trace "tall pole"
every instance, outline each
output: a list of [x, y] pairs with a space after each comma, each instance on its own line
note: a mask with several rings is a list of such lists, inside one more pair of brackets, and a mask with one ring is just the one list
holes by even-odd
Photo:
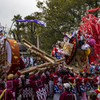
[[37, 34], [37, 48], [40, 49], [39, 44], [39, 36]]

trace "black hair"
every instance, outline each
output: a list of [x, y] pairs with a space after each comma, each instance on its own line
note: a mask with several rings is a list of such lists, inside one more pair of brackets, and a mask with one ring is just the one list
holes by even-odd
[[70, 73], [71, 77], [74, 77], [74, 74], [72, 73]]
[[29, 74], [30, 73], [26, 72], [24, 77], [26, 78], [24, 79], [28, 79], [29, 78]]
[[5, 82], [4, 81], [0, 81], [0, 88], [5, 88]]
[[56, 73], [59, 77], [60, 74], [58, 70]]
[[70, 90], [69, 86], [68, 88], [65, 88], [65, 91], [70, 91]]
[[90, 100], [91, 99], [95, 100], [97, 96], [97, 93], [94, 91], [89, 91], [88, 96], [90, 96]]
[[35, 77], [35, 80], [39, 79], [39, 76], [37, 74]]
[[62, 74], [65, 75], [67, 74], [67, 71], [66, 70], [62, 70]]
[[59, 70], [59, 73], [62, 73], [62, 70]]
[[83, 77], [83, 75], [80, 71], [80, 76]]

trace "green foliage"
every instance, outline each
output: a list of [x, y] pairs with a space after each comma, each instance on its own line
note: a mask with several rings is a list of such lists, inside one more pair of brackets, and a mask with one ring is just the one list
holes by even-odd
[[[37, 23], [31, 22], [19, 23], [15, 21], [15, 26], [17, 29], [16, 36], [14, 37], [18, 37], [17, 36], [17, 34], [21, 33], [21, 38], [25, 38], [26, 39], [33, 44], [36, 45], [36, 41], [37, 35], [38, 33], [40, 40], [40, 48], [50, 54], [52, 49], [52, 45], [56, 43], [58, 40], [61, 41], [63, 40], [63, 32], [69, 32], [73, 31], [74, 28], [78, 27], [81, 21], [81, 19], [85, 14], [86, 10], [89, 9], [98, 7], [98, 4], [99, 0], [46, 0], [43, 2], [37, 0], [37, 7], [42, 11], [40, 12], [35, 12], [30, 15], [27, 16], [23, 19], [36, 19], [41, 20], [47, 23], [47, 27], [45, 27], [41, 25], [35, 24]], [[15, 16], [14, 16], [13, 20], [18, 19], [18, 18], [21, 19], [21, 16], [19, 15]], [[11, 33], [14, 34], [15, 31], [16, 30], [11, 30], [14, 31], [14, 32]], [[95, 14], [96, 16], [98, 12], [96, 12]]]

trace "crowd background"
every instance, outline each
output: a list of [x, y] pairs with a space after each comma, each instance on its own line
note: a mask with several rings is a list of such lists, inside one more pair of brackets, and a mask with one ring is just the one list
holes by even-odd
[[[23, 75], [22, 76], [18, 70], [14, 75], [12, 74], [7, 75], [3, 76], [0, 82], [0, 97], [2, 97], [2, 99], [1, 100], [39, 100], [49, 100], [47, 99], [54, 100], [99, 100], [100, 98], [100, 71], [93, 67], [93, 70], [95, 71], [91, 72], [91, 69], [89, 73], [85, 72], [80, 72], [73, 69], [69, 67], [64, 66], [63, 62], [58, 65], [54, 65], [49, 69], [48, 65], [43, 68], [39, 69], [37, 73], [31, 76], [30, 77], [28, 72], [27, 72]], [[7, 99], [4, 98], [7, 97]], [[92, 98], [94, 99], [91, 99]]]

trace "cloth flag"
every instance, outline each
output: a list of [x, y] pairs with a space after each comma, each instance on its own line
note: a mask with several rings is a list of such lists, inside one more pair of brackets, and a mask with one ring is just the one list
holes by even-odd
[[55, 58], [59, 59], [64, 58], [64, 54], [57, 52], [55, 52]]
[[27, 19], [23, 20], [17, 20], [15, 21], [22, 22], [28, 22], [32, 21], [40, 25], [44, 25], [46, 28], [46, 23], [42, 21], [35, 19]]

